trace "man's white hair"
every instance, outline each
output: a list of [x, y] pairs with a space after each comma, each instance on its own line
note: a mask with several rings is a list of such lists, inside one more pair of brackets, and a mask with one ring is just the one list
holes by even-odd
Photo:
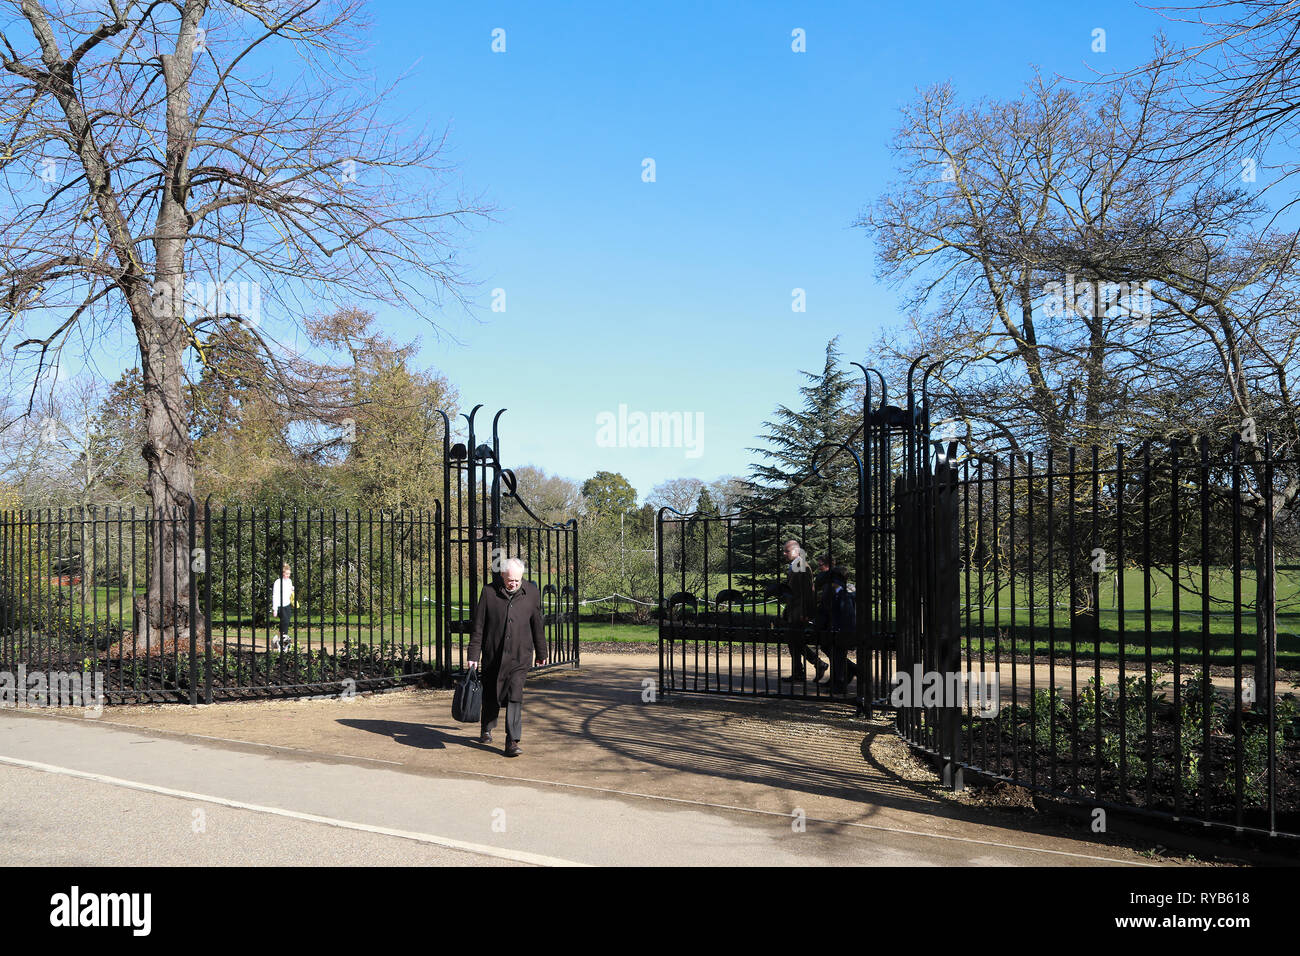
[[501, 568], [503, 574], [511, 570], [517, 570], [521, 577], [527, 572], [526, 564], [523, 560], [517, 557], [510, 557], [504, 561]]

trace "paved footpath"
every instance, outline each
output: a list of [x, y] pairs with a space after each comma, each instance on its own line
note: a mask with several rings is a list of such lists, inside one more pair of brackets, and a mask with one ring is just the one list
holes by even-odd
[[0, 864], [610, 865], [1153, 865], [1137, 853], [1050, 831], [1034, 832], [996, 812], [957, 805], [934, 794], [933, 785], [893, 770], [906, 753], [886, 721], [857, 722], [843, 709], [677, 697], [655, 703], [642, 702], [643, 678], [652, 675], [653, 655], [589, 655], [580, 669], [560, 669], [530, 680], [525, 697], [524, 754], [512, 761], [472, 740], [477, 730], [450, 720], [450, 692], [413, 690], [341, 700], [109, 708], [96, 720], [71, 712], [0, 711]]

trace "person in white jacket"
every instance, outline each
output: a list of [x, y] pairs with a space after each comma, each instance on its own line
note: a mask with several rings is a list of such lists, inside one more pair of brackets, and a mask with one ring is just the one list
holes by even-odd
[[283, 563], [281, 577], [275, 581], [272, 588], [271, 611], [272, 617], [278, 617], [279, 633], [273, 644], [275, 650], [286, 648], [292, 643], [289, 632], [294, 606], [294, 587], [291, 577], [291, 569], [289, 563]]

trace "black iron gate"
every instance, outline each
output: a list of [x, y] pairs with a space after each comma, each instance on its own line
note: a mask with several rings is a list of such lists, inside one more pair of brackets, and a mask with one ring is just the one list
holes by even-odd
[[[905, 462], [917, 459], [924, 409], [909, 402], [907, 410], [890, 404], [881, 373], [853, 362], [865, 375], [859, 427], [844, 441], [814, 448], [806, 475], [775, 501], [777, 505], [839, 455], [852, 460], [857, 507], [849, 513], [813, 514], [781, 511], [779, 506], [715, 517], [660, 508], [657, 525], [660, 583], [660, 684], [662, 691], [842, 700], [866, 714], [887, 703], [896, 656], [895, 591], [897, 528], [894, 479]], [[881, 384], [879, 404], [873, 408], [873, 374]], [[849, 594], [850, 613], [835, 588]]]
[[576, 519], [553, 523], [538, 516], [519, 493], [514, 472], [501, 466], [498, 423], [505, 410], [498, 411], [491, 422], [491, 443], [479, 441], [475, 420], [481, 404], [462, 416], [467, 424], [466, 442], [452, 444], [450, 422], [444, 417], [446, 547], [443, 603], [448, 611], [445, 620], [445, 661], [456, 671], [464, 668], [474, 609], [483, 587], [508, 558], [520, 558], [526, 565], [526, 579], [534, 581], [541, 591], [547, 647], [547, 667], [579, 664], [578, 575], [578, 536]]
[[[858, 579], [852, 568], [858, 521], [855, 515], [797, 516], [742, 514], [724, 516], [680, 515], [666, 508], [660, 510], [657, 533], [662, 613], [659, 632], [660, 685], [664, 692], [676, 691], [760, 696], [852, 698], [843, 674], [832, 673], [835, 667], [851, 669], [865, 658], [856, 628], [851, 634], [834, 631], [798, 593], [812, 594], [820, 581], [813, 555], [828, 555], [837, 567], [846, 568], [847, 585]], [[781, 556], [786, 541], [796, 541], [801, 550], [791, 569]]]

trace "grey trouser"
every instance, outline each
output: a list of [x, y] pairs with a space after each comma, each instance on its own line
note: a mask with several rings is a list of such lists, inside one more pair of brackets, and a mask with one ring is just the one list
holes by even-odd
[[[506, 706], [506, 725], [508, 738], [517, 743], [521, 740], [522, 708], [521, 702], [509, 701]], [[490, 732], [495, 729], [500, 711], [500, 705], [493, 693], [485, 696], [483, 700], [481, 716], [481, 728], [484, 733]]]

